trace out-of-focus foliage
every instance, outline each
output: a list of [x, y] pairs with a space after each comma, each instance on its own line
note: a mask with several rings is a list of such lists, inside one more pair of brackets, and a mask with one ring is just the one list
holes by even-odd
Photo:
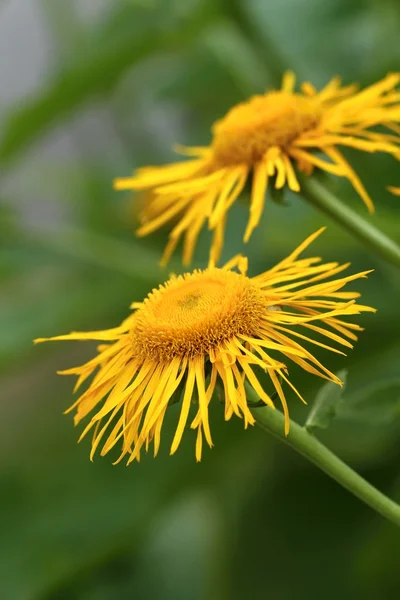
[[[337, 375], [342, 382], [341, 387], [331, 382], [326, 382], [318, 391], [315, 397], [314, 403], [310, 409], [305, 423], [305, 427], [310, 434], [319, 429], [327, 429], [331, 424], [332, 419], [337, 415], [338, 407], [342, 398], [346, 383], [347, 375], [347, 370], [341, 370]], [[347, 406], [347, 402], [345, 400], [342, 405]]]
[[[319, 86], [336, 74], [365, 85], [399, 67], [400, 14], [397, 0], [216, 0], [114, 0], [89, 18], [81, 16], [87, 1], [48, 0], [37, 2], [49, 42], [49, 68], [43, 81], [3, 111], [0, 232], [0, 343], [2, 415], [0, 429], [1, 528], [0, 596], [8, 600], [187, 600], [260, 598], [346, 600], [392, 598], [398, 596], [400, 543], [399, 532], [311, 466], [255, 428], [243, 432], [241, 422], [224, 423], [222, 409], [217, 404], [212, 411], [215, 445], [196, 466], [191, 431], [175, 457], [167, 456], [177, 412], [169, 410], [162, 455], [155, 460], [148, 456], [138, 465], [112, 467], [108, 458], [89, 463], [87, 441], [78, 446], [70, 417], [60, 414], [71, 403], [72, 380], [58, 377], [54, 371], [80, 363], [95, 350], [84, 344], [32, 346], [32, 338], [80, 329], [114, 326], [126, 315], [130, 301], [139, 300], [169, 274], [157, 266], [166, 231], [141, 241], [133, 237], [138, 200], [111, 191], [111, 178], [126, 174], [137, 165], [173, 160], [172, 143], [202, 144], [208, 142], [210, 125], [234, 103], [277, 83], [283, 68], [289, 67]], [[364, 332], [349, 358], [331, 357], [330, 369], [348, 369], [348, 384], [330, 428], [318, 434], [330, 447], [384, 491], [400, 501], [400, 468], [399, 367], [400, 351], [399, 272], [378, 260], [331, 223], [314, 248], [327, 259], [351, 261], [353, 270], [376, 269], [360, 287], [365, 303], [378, 307], [377, 314], [363, 317]], [[283, 205], [269, 201], [261, 225], [245, 249], [241, 241], [247, 211], [246, 200], [233, 208], [223, 258], [244, 250], [249, 257], [252, 274], [267, 268], [326, 220], [289, 193]], [[399, 202], [384, 191], [386, 184], [399, 185], [398, 165], [385, 158], [354, 154], [355, 165], [374, 198], [377, 210], [374, 222], [399, 242]], [[311, 404], [321, 383], [294, 370], [293, 376]], [[364, 214], [350, 187], [335, 179], [328, 184]], [[202, 233], [195, 266], [206, 264], [208, 232]], [[291, 397], [292, 416], [304, 423], [307, 409]], [[169, 270], [182, 268], [176, 259]]]

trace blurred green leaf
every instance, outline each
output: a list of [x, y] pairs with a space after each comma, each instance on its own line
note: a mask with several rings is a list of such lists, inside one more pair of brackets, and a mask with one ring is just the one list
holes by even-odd
[[288, 206], [287, 202], [285, 198], [285, 189], [283, 188], [278, 189], [271, 185], [270, 190], [270, 196], [272, 201], [279, 205], [281, 205]]
[[214, 58], [224, 67], [225, 71], [229, 73], [238, 88], [244, 96], [251, 95], [262, 90], [271, 79], [265, 64], [261, 59], [250, 42], [235, 23], [227, 20], [206, 30], [201, 37], [201, 42], [212, 54]]
[[3, 246], [5, 241], [15, 236], [20, 235], [20, 228], [18, 222], [18, 218], [16, 212], [10, 206], [5, 203], [3, 199], [0, 199], [0, 239]]
[[[90, 329], [96, 320], [113, 312], [116, 318], [122, 318], [115, 309], [116, 304], [124, 309], [126, 315], [133, 300], [140, 300], [164, 277], [157, 263], [158, 256], [134, 241], [130, 244], [119, 240], [85, 231], [65, 229], [57, 234], [44, 234], [21, 239], [18, 245], [0, 252], [0, 266], [14, 265], [13, 277], [7, 290], [9, 302], [0, 315], [0, 364], [2, 370], [18, 357], [28, 356], [32, 351], [33, 338], [76, 328]], [[34, 278], [28, 277], [31, 272], [36, 273]], [[20, 272], [16, 278], [15, 265]], [[56, 262], [61, 258], [64, 262]]]
[[137, 592], [131, 595], [144, 600], [154, 600], [159, 597], [165, 600], [203, 600], [211, 597], [220, 598], [216, 590], [221, 590], [220, 578], [223, 573], [220, 561], [220, 548], [225, 542], [226, 533], [223, 524], [224, 515], [216, 494], [210, 494], [204, 488], [188, 494], [161, 515], [158, 521], [151, 529], [148, 541], [141, 550], [138, 559], [139, 574], [133, 588]]
[[[180, 50], [193, 41], [214, 12], [216, 6], [208, 0], [192, 4], [192, 12], [179, 10], [179, 3], [170, 6], [167, 2], [159, 2], [155, 5], [137, 6], [118, 6], [98, 29], [86, 33], [84, 47], [79, 49], [73, 63], [64, 65], [48, 83], [45, 89], [35, 97], [27, 99], [24, 104], [14, 111], [5, 123], [3, 139], [0, 145], [0, 159], [5, 162], [14, 159], [46, 129], [55, 125], [63, 118], [86, 101], [111, 90], [125, 72], [148, 55], [164, 50], [173, 51]], [[175, 5], [177, 9], [175, 13], [170, 7]]]
[[[153, 283], [166, 275], [159, 265], [159, 255], [153, 248], [145, 246], [134, 238], [121, 239], [110, 235], [106, 235], [85, 229], [64, 227], [57, 230], [47, 231], [36, 231], [32, 235], [20, 229], [19, 236], [0, 247], [0, 267], [7, 264], [10, 258], [18, 264], [26, 262], [27, 269], [34, 261], [38, 265], [51, 262], [55, 257], [75, 261], [78, 266], [83, 265], [98, 267], [107, 271], [139, 280]], [[175, 270], [180, 270], [180, 264], [173, 258], [169, 266]]]
[[[110, 311], [109, 307], [112, 296], [116, 294], [127, 297], [127, 284], [117, 280], [89, 277], [79, 279], [75, 277], [71, 282], [66, 276], [53, 279], [53, 291], [49, 292], [47, 286], [43, 285], [43, 294], [35, 295], [30, 291], [30, 301], [26, 303], [22, 285], [19, 295], [17, 291], [6, 310], [2, 311], [0, 321], [1, 336], [0, 347], [0, 360], [1, 370], [7, 369], [13, 361], [31, 356], [34, 352], [33, 345], [33, 338], [39, 337], [77, 328], [90, 328], [96, 321]], [[61, 287], [69, 291], [60, 294]], [[42, 351], [36, 348], [36, 352]]]
[[329, 427], [332, 420], [336, 415], [338, 409], [338, 405], [343, 393], [346, 384], [347, 370], [342, 370], [337, 373], [337, 375], [343, 382], [343, 388], [332, 382], [325, 383], [320, 389], [317, 394], [305, 424], [305, 428], [312, 434], [316, 429], [326, 429]]
[[[50, 599], [65, 588], [65, 584], [128, 551], [137, 551], [142, 544], [153, 515], [163, 506], [190, 484], [189, 474], [193, 467], [193, 455], [181, 455], [165, 468], [165, 461], [152, 461], [151, 457], [145, 461], [145, 468], [127, 469], [114, 469], [111, 464], [91, 465], [80, 451], [80, 462], [71, 460], [75, 453], [61, 457], [59, 473], [52, 468], [43, 467], [42, 477], [48, 476], [54, 480], [36, 490], [28, 481], [19, 481], [20, 492], [29, 494], [31, 507], [22, 498], [17, 502], [13, 501], [12, 493], [18, 490], [7, 480], [8, 494], [2, 498], [1, 507], [14, 522], [13, 538], [7, 549], [7, 558], [0, 567], [3, 597], [25, 600]], [[10, 526], [1, 519], [2, 531], [8, 530]], [[17, 577], [22, 571], [25, 576]]]
[[[242, 32], [243, 36], [247, 38], [253, 47], [254, 51], [264, 63], [270, 75], [271, 80], [277, 88], [280, 86], [282, 75], [285, 70], [289, 65], [282, 53], [282, 44], [271, 44], [270, 35], [270, 31], [271, 27], [269, 21], [270, 13], [269, 6], [264, 5], [262, 13], [266, 14], [266, 21], [263, 21], [254, 9], [254, 2], [245, 2], [242, 0], [223, 0], [225, 11]], [[280, 2], [280, 7], [286, 12], [286, 8]]]
[[[397, 529], [384, 521], [379, 528], [377, 521], [371, 521], [366, 527], [361, 537], [357, 542], [357, 551], [356, 570], [362, 589], [359, 597], [388, 599], [397, 597], [399, 576], [398, 571], [398, 558], [400, 554], [400, 537]], [[391, 496], [400, 501], [400, 483], [398, 479], [391, 487]]]
[[42, 8], [42, 13], [47, 24], [47, 28], [52, 41], [53, 52], [57, 56], [57, 60], [64, 60], [71, 57], [78, 52], [84, 41], [85, 29], [83, 24], [79, 20], [77, 3], [73, 0], [66, 2], [63, 0], [39, 0]]
[[[145, 248], [136, 240], [130, 238], [128, 242], [108, 236], [76, 228], [64, 228], [50, 233], [44, 232], [31, 237], [28, 243], [32, 249], [43, 248], [54, 254], [59, 254], [77, 259], [80, 262], [98, 266], [134, 278], [153, 281], [163, 273], [158, 263], [160, 257], [149, 248]], [[136, 260], [140, 255], [140, 261]], [[172, 262], [173, 267], [177, 264]]]
[[340, 413], [340, 417], [353, 422], [364, 423], [375, 426], [383, 427], [391, 424], [400, 417], [400, 378], [389, 378], [379, 381], [375, 381], [366, 386], [347, 397], [342, 398], [339, 409]]
[[[184, 512], [179, 503], [185, 504], [192, 491], [203, 489], [207, 497], [209, 485], [217, 491], [232, 478], [229, 499], [248, 493], [248, 488], [242, 484], [243, 475], [255, 479], [251, 458], [255, 452], [264, 473], [270, 462], [261, 459], [259, 446], [255, 443], [258, 431], [245, 432], [239, 420], [228, 424], [224, 422], [222, 407], [213, 405], [212, 414], [219, 413], [213, 431], [216, 447], [211, 451], [205, 451], [202, 463], [196, 465], [194, 457], [195, 432], [187, 430], [178, 453], [172, 457], [168, 456], [168, 438], [172, 439], [178, 417], [179, 407], [169, 409], [163, 426], [162, 447], [157, 459], [145, 454], [140, 464], [136, 463], [127, 468], [123, 465], [112, 466], [112, 457], [98, 458], [91, 464], [86, 454], [89, 440], [76, 447], [76, 433], [59, 410], [67, 401], [63, 395], [70, 393], [71, 382], [57, 377], [61, 385], [55, 398], [52, 378], [56, 375], [46, 375], [42, 386], [33, 390], [26, 411], [29, 423], [20, 423], [21, 444], [13, 454], [13, 466], [6, 471], [0, 471], [0, 482], [7, 492], [0, 497], [0, 528], [8, 534], [0, 540], [0, 548], [5, 559], [0, 564], [1, 589], [5, 598], [24, 600], [86, 599], [90, 596], [83, 584], [95, 574], [95, 581], [112, 565], [125, 556], [131, 561], [146, 548], [146, 540], [159, 532], [158, 520], [170, 506], [178, 521]], [[211, 569], [213, 565], [212, 557], [199, 550]], [[29, 460], [24, 461], [26, 446], [33, 450]], [[222, 517], [227, 514], [218, 498], [218, 509]], [[209, 532], [212, 537], [220, 534], [209, 523]], [[24, 426], [28, 427], [32, 440], [23, 435]], [[108, 598], [122, 598], [110, 592]], [[178, 540], [184, 532], [177, 529]], [[201, 528], [196, 527], [196, 534], [201, 535]], [[49, 443], [54, 450], [48, 453]], [[200, 523], [206, 515], [197, 518]], [[77, 358], [72, 351], [71, 359]]]

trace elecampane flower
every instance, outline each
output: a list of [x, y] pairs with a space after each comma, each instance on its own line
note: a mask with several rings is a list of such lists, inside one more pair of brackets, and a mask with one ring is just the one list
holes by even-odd
[[75, 424], [92, 414], [81, 438], [92, 429], [93, 435], [91, 458], [100, 445], [103, 456], [120, 441], [122, 446], [120, 459], [127, 457], [128, 464], [139, 457], [144, 445], [146, 452], [153, 441], [154, 455], [158, 453], [164, 416], [169, 405], [180, 389], [182, 398], [178, 422], [170, 450], [171, 455], [176, 451], [189, 420], [190, 409], [195, 399], [194, 415], [190, 416], [190, 428], [197, 430], [196, 459], [201, 459], [203, 436], [211, 448], [212, 442], [209, 419], [209, 407], [217, 385], [221, 387], [226, 421], [234, 415], [243, 419], [244, 428], [255, 421], [247, 403], [245, 385], [251, 386], [259, 398], [270, 408], [274, 408], [274, 401], [259, 382], [259, 373], [265, 371], [285, 413], [285, 432], [289, 432], [289, 419], [284, 387], [290, 388], [304, 401], [290, 380], [287, 361], [295, 363], [307, 372], [340, 385], [341, 381], [305, 347], [312, 344], [337, 353], [344, 353], [329, 344], [333, 342], [339, 347], [350, 348], [360, 327], [341, 318], [375, 310], [357, 303], [358, 292], [342, 291], [348, 282], [364, 277], [368, 272], [336, 278], [349, 264], [322, 263], [320, 258], [299, 258], [300, 253], [315, 239], [322, 229], [308, 238], [291, 254], [271, 269], [255, 277], [246, 276], [247, 258], [237, 256], [220, 269], [211, 264], [207, 269], [172, 277], [167, 282], [151, 292], [143, 302], [131, 304], [134, 311], [120, 326], [109, 330], [84, 333], [80, 332], [48, 338], [52, 340], [101, 340], [97, 355], [83, 365], [60, 373], [78, 375], [76, 390], [90, 376], [94, 376], [88, 388], [66, 412], [76, 409]]
[[190, 160], [160, 167], [153, 166], [138, 169], [132, 177], [118, 179], [113, 183], [117, 190], [149, 190], [145, 208], [141, 213], [141, 224], [137, 234], [144, 237], [170, 222], [174, 223], [163, 257], [164, 264], [168, 261], [181, 237], [184, 236], [183, 263], [189, 265], [200, 232], [206, 222], [213, 233], [211, 259], [217, 262], [222, 246], [227, 213], [242, 191], [248, 179], [252, 178], [250, 214], [244, 236], [246, 243], [259, 222], [264, 208], [266, 191], [269, 184], [278, 189], [288, 186], [293, 192], [300, 192], [300, 187], [294, 167], [310, 176], [316, 166], [332, 175], [348, 178], [371, 212], [374, 204], [359, 178], [339, 148], [344, 147], [354, 148], [366, 152], [381, 152], [400, 157], [400, 92], [395, 90], [400, 81], [400, 74], [389, 74], [383, 80], [359, 92], [355, 85], [341, 86], [340, 79], [334, 78], [319, 92], [308, 82], [302, 84], [300, 93], [295, 92], [295, 76], [289, 72], [284, 75], [282, 89], [255, 96], [233, 108], [212, 127], [212, 141], [209, 147], [177, 148], [181, 153], [190, 156]]

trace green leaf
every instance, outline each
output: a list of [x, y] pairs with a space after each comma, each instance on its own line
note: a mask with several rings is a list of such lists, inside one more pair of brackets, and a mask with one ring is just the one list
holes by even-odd
[[57, 75], [48, 82], [47, 87], [36, 96], [30, 98], [13, 112], [5, 123], [3, 139], [0, 145], [0, 161], [11, 161], [46, 129], [55, 125], [73, 110], [90, 99], [106, 93], [114, 87], [124, 73], [142, 59], [151, 54], [167, 49], [171, 51], [181, 49], [191, 42], [207, 22], [215, 7], [207, 0], [194, 4], [191, 12], [178, 10], [170, 11], [166, 2], [160, 2], [155, 5], [118, 7], [112, 15], [107, 16], [105, 24], [96, 30], [87, 32], [84, 46], [76, 52], [73, 63], [65, 65], [57, 71]]
[[272, 201], [279, 205], [284, 205], [286, 207], [287, 203], [285, 199], [285, 189], [283, 188], [278, 189], [271, 185], [270, 190], [270, 194]]
[[[9, 300], [6, 309], [1, 312], [0, 321], [0, 372], [15, 360], [28, 357], [33, 353], [32, 338], [71, 329], [73, 323], [76, 328], [90, 328], [97, 319], [114, 313], [116, 320], [121, 318], [116, 306], [128, 313], [129, 303], [135, 299], [141, 300], [151, 286], [156, 285], [162, 276], [157, 264], [157, 257], [133, 240], [131, 244], [109, 237], [78, 230], [66, 230], [50, 236], [46, 234], [27, 240], [21, 240], [20, 244], [0, 251], [0, 268], [13, 282], [7, 290]], [[35, 280], [43, 284], [34, 286], [29, 276], [35, 268]], [[5, 268], [10, 261], [13, 271], [8, 273]], [[16, 277], [17, 266], [19, 273]]]
[[265, 87], [266, 82], [270, 81], [270, 77], [261, 59], [249, 41], [235, 23], [227, 20], [207, 30], [202, 37], [202, 42], [207, 49], [212, 53], [214, 59], [220, 62], [234, 81], [238, 89], [245, 95], [250, 95], [260, 91], [260, 85]]
[[338, 405], [340, 401], [346, 384], [347, 372], [346, 370], [342, 370], [337, 373], [337, 376], [344, 382], [342, 387], [332, 382], [328, 382], [321, 387], [317, 394], [313, 405], [307, 418], [305, 425], [306, 430], [310, 433], [312, 433], [317, 429], [326, 429], [329, 427], [332, 420], [336, 415], [338, 409]]
[[400, 378], [390, 378], [379, 381], [373, 382], [367, 386], [350, 396], [342, 399], [340, 406], [340, 417], [349, 421], [367, 424], [377, 426], [386, 426], [391, 424], [400, 417]]
[[[6, 597], [28, 600], [57, 597], [66, 584], [130, 549], [134, 551], [141, 546], [151, 520], [160, 508], [172, 500], [186, 486], [190, 485], [190, 474], [193, 468], [193, 454], [180, 453], [172, 463], [161, 459], [153, 462], [151, 457], [146, 457], [146, 468], [131, 469], [129, 473], [125, 468], [113, 469], [111, 465], [97, 461], [93, 467], [82, 453], [73, 453], [69, 445], [64, 445], [64, 456], [59, 457], [58, 470], [55, 463], [44, 465], [42, 476], [55, 481], [35, 488], [13, 474], [16, 481], [15, 486], [2, 476], [2, 484], [7, 484], [8, 495], [1, 501], [2, 514], [8, 514], [9, 522], [4, 519], [0, 520], [7, 544], [7, 559], [0, 567], [2, 586]], [[18, 491], [24, 493], [25, 497], [15, 502], [14, 496]], [[11, 519], [15, 525], [12, 531], [9, 523]], [[34, 507], [27, 502], [28, 494]], [[25, 577], [18, 577], [18, 572], [23, 572]]]
[[[28, 406], [21, 406], [23, 414], [6, 447], [10, 456], [5, 466], [0, 465], [0, 483], [3, 491], [0, 498], [0, 550], [4, 559], [0, 564], [1, 589], [5, 599], [31, 600], [63, 598], [71, 600], [93, 598], [83, 584], [94, 576], [93, 585], [101, 579], [108, 565], [142, 553], [148, 539], [156, 532], [165, 509], [179, 501], [175, 515], [182, 514], [186, 495], [203, 485], [206, 497], [210, 497], [209, 490], [229, 485], [229, 502], [248, 489], [242, 482], [247, 473], [252, 479], [258, 471], [250, 468], [254, 452], [258, 452], [253, 436], [246, 432], [238, 419], [227, 426], [223, 419], [221, 407], [216, 407], [217, 418], [212, 428], [216, 447], [210, 452], [205, 451], [202, 463], [196, 466], [194, 455], [195, 431], [186, 431], [180, 450], [172, 457], [168, 456], [169, 443], [175, 430], [180, 410], [168, 409], [163, 427], [161, 452], [155, 460], [149, 455], [127, 469], [123, 464], [116, 466], [111, 465], [112, 457], [98, 458], [92, 464], [86, 455], [90, 440], [76, 446], [77, 433], [60, 413], [70, 400], [71, 382], [64, 378], [57, 378], [57, 392], [54, 387], [55, 376], [48, 372], [55, 365], [43, 364], [45, 376], [40, 387], [30, 386]], [[143, 597], [131, 593], [124, 595], [110, 590], [101, 599]], [[264, 475], [269, 461], [263, 456], [262, 461]], [[76, 364], [77, 357], [73, 349], [70, 358]], [[174, 550], [177, 546], [174, 536], [171, 540]], [[202, 570], [203, 566], [195, 562], [195, 568]], [[217, 507], [224, 507], [225, 503], [220, 500]], [[153, 573], [159, 570], [154, 564]], [[221, 509], [221, 517], [227, 512]], [[183, 533], [178, 526], [179, 536]]]

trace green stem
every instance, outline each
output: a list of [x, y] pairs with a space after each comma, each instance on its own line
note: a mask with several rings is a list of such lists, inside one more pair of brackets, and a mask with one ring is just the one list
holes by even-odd
[[305, 200], [318, 209], [330, 217], [363, 243], [375, 253], [400, 268], [400, 246], [398, 245], [381, 231], [363, 218], [340, 200], [322, 184], [314, 178], [305, 179], [304, 177], [300, 177], [301, 185], [301, 193]]
[[[266, 407], [250, 409], [259, 426], [290, 446], [317, 466], [323, 471], [373, 509], [400, 527], [400, 506], [383, 494], [359, 475], [322, 444], [311, 434], [295, 422], [291, 421], [289, 434], [285, 437], [284, 430], [284, 415], [279, 411]], [[254, 391], [247, 388], [248, 396], [253, 402], [258, 400]]]

